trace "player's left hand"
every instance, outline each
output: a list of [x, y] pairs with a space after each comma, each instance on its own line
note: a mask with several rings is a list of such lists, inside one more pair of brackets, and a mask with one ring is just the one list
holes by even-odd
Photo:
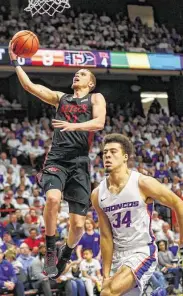
[[14, 55], [13, 48], [12, 40], [10, 40], [8, 49], [9, 53], [9, 54], [11, 61], [14, 60], [18, 59], [17, 58], [17, 56], [15, 53]]
[[61, 130], [61, 132], [68, 131], [75, 131], [76, 129], [76, 125], [77, 125], [76, 123], [72, 123], [65, 121], [64, 121], [53, 119], [52, 122], [53, 127], [56, 128], [61, 128], [60, 132]]

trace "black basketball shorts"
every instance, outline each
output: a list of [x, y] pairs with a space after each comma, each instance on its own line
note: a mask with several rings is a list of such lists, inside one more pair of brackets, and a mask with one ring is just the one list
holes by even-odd
[[49, 190], [56, 189], [60, 190], [63, 194], [64, 200], [68, 201], [69, 205], [69, 212], [85, 216], [87, 213], [90, 205], [91, 185], [89, 167], [89, 157], [85, 156], [81, 156], [67, 161], [62, 160], [57, 162], [55, 160], [54, 164], [47, 164], [43, 170], [41, 175], [39, 176], [38, 181], [39, 185], [44, 189], [45, 193]]

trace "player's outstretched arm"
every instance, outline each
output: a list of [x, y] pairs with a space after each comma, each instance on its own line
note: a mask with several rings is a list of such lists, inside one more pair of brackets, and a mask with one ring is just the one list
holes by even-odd
[[113, 250], [113, 240], [111, 226], [107, 216], [99, 206], [98, 201], [98, 189], [95, 189], [92, 193], [91, 197], [92, 203], [98, 215], [100, 231], [100, 236], [101, 234], [100, 240], [100, 244], [102, 257], [103, 263], [103, 275], [104, 279], [107, 279], [110, 275], [111, 266], [112, 262]]
[[[49, 104], [54, 105], [57, 109], [59, 102], [60, 99], [64, 93], [50, 90], [49, 88], [44, 87], [44, 86], [32, 83], [28, 76], [25, 72], [21, 67], [22, 66], [16, 66], [16, 72], [20, 82], [23, 88], [27, 91], [36, 96], [43, 101]], [[9, 44], [9, 54], [11, 61], [15, 61], [17, 60], [17, 56], [13, 53], [11, 40]]]
[[54, 128], [61, 128], [61, 131], [94, 131], [101, 130], [103, 129], [105, 124], [106, 110], [106, 103], [104, 98], [102, 94], [98, 93], [92, 95], [93, 117], [93, 119], [85, 122], [79, 123], [72, 123], [65, 121], [55, 120], [55, 118], [52, 122], [52, 124]]
[[162, 204], [174, 210], [176, 213], [180, 229], [180, 244], [182, 248], [183, 246], [183, 202], [178, 196], [155, 179], [151, 177], [145, 176], [141, 176], [139, 180], [139, 187], [142, 192], [145, 196], [153, 199], [158, 201]]

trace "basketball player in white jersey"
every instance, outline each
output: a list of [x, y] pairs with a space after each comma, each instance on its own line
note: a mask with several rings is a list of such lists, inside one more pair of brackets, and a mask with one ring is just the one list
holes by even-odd
[[[101, 296], [141, 295], [145, 285], [155, 270], [157, 263], [157, 250], [151, 228], [151, 219], [153, 207], [153, 201], [155, 200], [175, 210], [180, 228], [180, 244], [182, 247], [183, 241], [183, 201], [171, 191], [161, 184], [156, 179], [141, 174], [128, 168], [127, 164], [133, 148], [128, 138], [119, 134], [111, 134], [104, 137], [103, 148], [103, 155], [104, 167], [109, 174], [107, 178], [100, 183], [99, 187], [94, 190], [92, 194], [92, 203], [98, 214], [101, 236], [101, 249], [103, 261], [103, 276], [104, 278]], [[110, 278], [111, 270], [113, 275]]]

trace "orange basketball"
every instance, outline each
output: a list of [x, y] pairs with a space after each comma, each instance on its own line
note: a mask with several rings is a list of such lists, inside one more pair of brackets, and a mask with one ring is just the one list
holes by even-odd
[[18, 32], [12, 37], [13, 52], [18, 56], [24, 58], [31, 58], [37, 51], [39, 47], [39, 41], [37, 37], [33, 32], [27, 30], [23, 30]]

